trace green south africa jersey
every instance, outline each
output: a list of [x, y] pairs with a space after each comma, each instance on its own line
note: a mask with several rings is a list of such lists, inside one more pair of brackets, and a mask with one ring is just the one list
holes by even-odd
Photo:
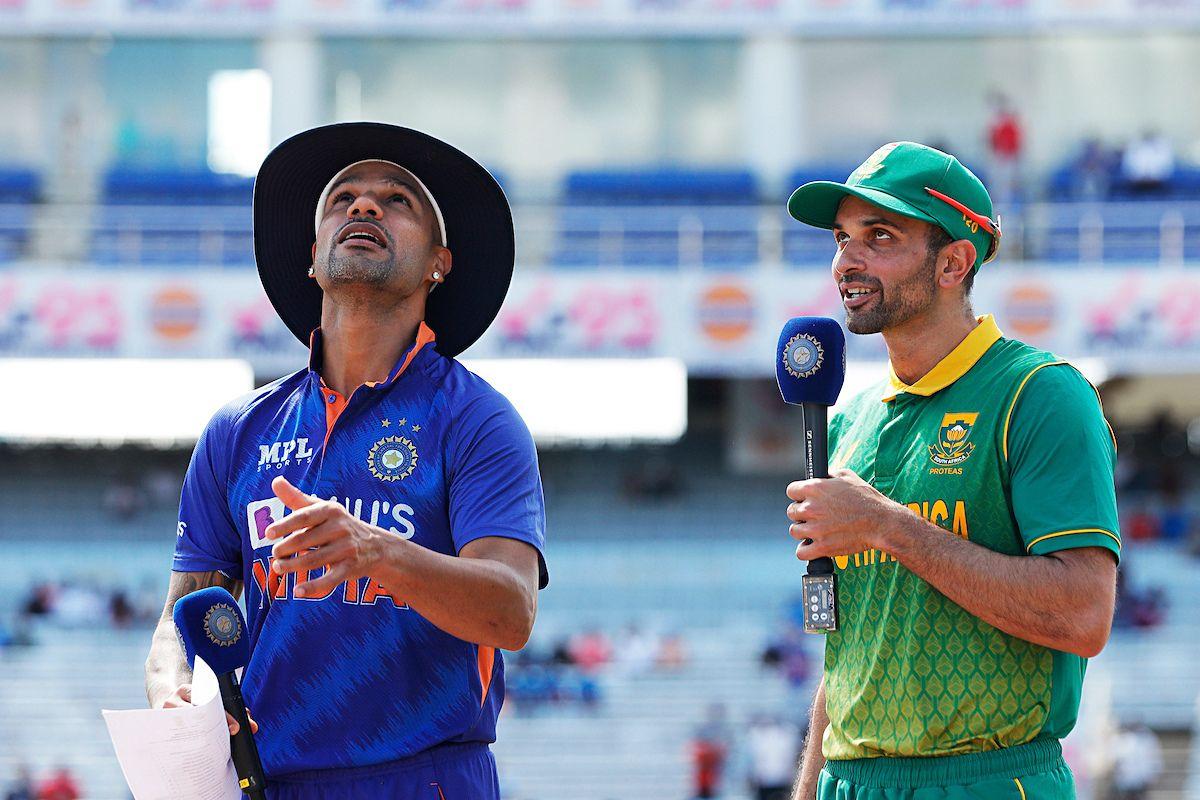
[[[851, 469], [884, 494], [954, 535], [1007, 555], [1042, 555], [1067, 548], [1100, 547], [1119, 555], [1120, 545], [1113, 479], [1115, 444], [1093, 387], [1068, 363], [1003, 335], [987, 315], [957, 348], [912, 387], [894, 378], [856, 397], [830, 424], [831, 466]], [[1009, 636], [964, 610], [882, 551], [873, 550], [836, 557], [840, 628], [826, 637], [825, 690], [829, 723], [822, 745], [825, 759], [951, 755], [1015, 746], [1039, 737], [1063, 737], [1075, 726], [1086, 659]]]

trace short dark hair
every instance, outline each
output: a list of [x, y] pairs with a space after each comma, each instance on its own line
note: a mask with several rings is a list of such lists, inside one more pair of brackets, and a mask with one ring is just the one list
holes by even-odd
[[[935, 259], [942, 249], [957, 240], [940, 225], [930, 225], [927, 240], [927, 258], [931, 260]], [[973, 269], [961, 280], [965, 295], [969, 295], [972, 289], [975, 277], [975, 270]]]

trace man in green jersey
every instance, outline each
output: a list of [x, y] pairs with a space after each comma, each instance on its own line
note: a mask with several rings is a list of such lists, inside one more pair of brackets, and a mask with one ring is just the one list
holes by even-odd
[[837, 245], [832, 267], [852, 333], [883, 333], [891, 368], [888, 380], [856, 397], [830, 423], [831, 478], [792, 482], [788, 512], [800, 559], [833, 556], [838, 576], [839, 629], [827, 635], [824, 677], [814, 702], [810, 735], [794, 794], [803, 800], [955, 800], [962, 797], [1049, 800], [1074, 797], [1073, 780], [1058, 743], [1075, 724], [1087, 658], [1100, 652], [1110, 632], [1120, 543], [1113, 480], [1115, 444], [1094, 389], [1072, 366], [1054, 356], [1003, 336], [991, 316], [975, 317], [968, 295], [976, 273], [995, 253], [1001, 232], [983, 183], [952, 156], [919, 144], [899, 142], [878, 150], [843, 183], [817, 182], [799, 187], [789, 201], [789, 212], [801, 222], [832, 230]]

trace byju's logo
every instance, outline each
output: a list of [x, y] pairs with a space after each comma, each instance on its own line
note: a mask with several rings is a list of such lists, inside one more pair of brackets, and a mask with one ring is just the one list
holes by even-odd
[[248, 526], [252, 549], [271, 545], [265, 534], [266, 528], [273, 523], [282, 519], [286, 512], [283, 501], [277, 498], [250, 502], [246, 507]]
[[291, 440], [276, 442], [269, 445], [259, 444], [260, 459], [258, 463], [258, 470], [275, 468], [280, 469], [286, 465], [311, 459], [315, 452], [308, 446], [309, 438], [297, 438]]

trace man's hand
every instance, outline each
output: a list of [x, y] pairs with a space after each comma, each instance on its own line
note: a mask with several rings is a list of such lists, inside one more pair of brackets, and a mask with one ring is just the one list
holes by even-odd
[[320, 595], [346, 581], [370, 574], [383, 559], [389, 534], [355, 517], [343, 506], [335, 501], [325, 501], [300, 491], [281, 475], [272, 480], [272, 488], [276, 495], [293, 513], [267, 527], [265, 534], [268, 539], [278, 539], [272, 550], [274, 571], [280, 574], [326, 568], [321, 577], [298, 584], [294, 590], [295, 596]]
[[889, 519], [900, 513], [911, 513], [907, 508], [891, 500], [865, 482], [851, 470], [835, 470], [832, 477], [791, 482], [787, 488], [787, 495], [793, 502], [788, 506], [787, 515], [793, 522], [789, 530], [791, 536], [801, 542], [796, 551], [796, 558], [807, 561], [826, 556], [846, 555], [880, 547], [878, 532], [890, 524]]
[[[191, 690], [191, 684], [182, 684], [172, 694], [165, 698], [160, 707], [165, 708], [174, 708], [192, 705]], [[239, 723], [227, 712], [227, 721], [230, 736], [236, 735], [240, 728]], [[251, 727], [251, 733], [258, 733], [259, 727], [247, 708], [247, 714]]]

